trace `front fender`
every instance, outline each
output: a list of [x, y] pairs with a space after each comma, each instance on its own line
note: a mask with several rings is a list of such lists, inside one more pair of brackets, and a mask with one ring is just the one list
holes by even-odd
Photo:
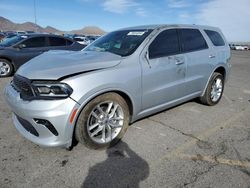
[[78, 112], [79, 114], [81, 110], [92, 100], [96, 97], [98, 96], [109, 92], [122, 93], [124, 94], [130, 99], [133, 111], [134, 111], [135, 103], [135, 102], [131, 94], [123, 89], [115, 87], [108, 87], [110, 88], [105, 88], [97, 91], [93, 90], [87, 93], [78, 101], [77, 102], [80, 106]]
[[[77, 122], [77, 120], [80, 115], [80, 114], [86, 105], [92, 100], [96, 97], [103, 94], [110, 92], [117, 92], [115, 93], [121, 92], [127, 95], [129, 98], [131, 102], [132, 107], [130, 108], [134, 109], [131, 111], [134, 111], [135, 103], [135, 102], [132, 96], [126, 91], [120, 88], [107, 88], [97, 91], [91, 91], [86, 94], [78, 101], [75, 101], [80, 105], [75, 115], [74, 126], [73, 124], [74, 128], [73, 128], [74, 130]], [[134, 115], [132, 113], [132, 117], [130, 118], [130, 122], [132, 122], [134, 118], [133, 119]], [[74, 131], [72, 131], [71, 136], [72, 137], [74, 133]]]

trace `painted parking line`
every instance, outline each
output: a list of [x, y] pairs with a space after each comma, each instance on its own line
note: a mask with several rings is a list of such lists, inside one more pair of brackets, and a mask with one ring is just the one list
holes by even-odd
[[237, 166], [245, 168], [250, 168], [250, 162], [246, 161], [236, 160], [227, 159], [211, 156], [203, 156], [198, 154], [198, 155], [181, 154], [180, 153], [178, 157], [182, 158], [183, 159], [187, 159], [195, 161], [204, 161], [212, 163], [221, 164], [223, 164], [233, 166]]
[[232, 124], [232, 122], [241, 118], [245, 113], [250, 114], [250, 108], [246, 108], [241, 111], [237, 113], [230, 118], [214, 127], [208, 129], [202, 132], [197, 136], [194, 136], [198, 139], [192, 138], [191, 139], [191, 140], [186, 142], [170, 152], [166, 154], [158, 160], [152, 163], [151, 166], [154, 167], [161, 163], [162, 161], [167, 160], [178, 158], [184, 153], [187, 149], [196, 144], [197, 140], [197, 139], [202, 140], [203, 140], [219, 130], [231, 127], [238, 127], [238, 124]]

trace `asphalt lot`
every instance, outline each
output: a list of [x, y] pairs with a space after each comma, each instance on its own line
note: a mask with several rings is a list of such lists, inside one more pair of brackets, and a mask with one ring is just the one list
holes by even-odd
[[42, 148], [25, 139], [17, 132], [12, 124], [10, 111], [3, 98], [3, 88], [10, 78], [0, 79], [0, 175], [0, 187], [42, 187], [46, 188], [51, 187], [129, 187], [133, 188], [140, 187], [190, 187], [249, 188], [250, 184], [250, 51], [233, 51], [231, 62], [233, 66], [229, 80], [226, 85], [224, 94], [220, 103], [213, 107], [204, 106], [198, 103], [191, 101], [150, 117], [141, 120], [131, 125], [122, 142], [110, 149], [102, 151], [90, 150], [79, 144], [69, 151], [59, 148]]

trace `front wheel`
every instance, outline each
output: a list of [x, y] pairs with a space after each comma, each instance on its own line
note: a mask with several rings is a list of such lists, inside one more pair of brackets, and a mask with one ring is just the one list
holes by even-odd
[[211, 106], [212, 106], [218, 103], [220, 100], [222, 96], [224, 89], [224, 79], [223, 75], [217, 72], [214, 72], [208, 84], [204, 95], [201, 97], [200, 98], [201, 103]]
[[126, 131], [128, 127], [129, 119], [129, 113], [128, 106], [125, 100], [119, 95], [115, 93], [107, 93], [97, 97], [88, 103], [85, 107], [80, 114], [76, 125], [75, 132], [75, 138], [81, 143], [85, 144], [87, 147], [97, 149], [102, 148], [106, 148], [115, 144], [122, 138]]

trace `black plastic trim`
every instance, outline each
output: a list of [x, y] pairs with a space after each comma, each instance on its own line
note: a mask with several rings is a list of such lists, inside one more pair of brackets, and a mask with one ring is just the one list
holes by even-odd
[[59, 135], [57, 131], [53, 125], [52, 125], [50, 121], [43, 119], [37, 119], [35, 118], [34, 120], [37, 124], [45, 126], [50, 132], [56, 136], [58, 136]]
[[25, 129], [30, 133], [34, 135], [35, 136], [39, 137], [39, 134], [36, 130], [32, 125], [31, 123], [24, 119], [16, 115], [17, 118], [19, 122], [23, 127]]

